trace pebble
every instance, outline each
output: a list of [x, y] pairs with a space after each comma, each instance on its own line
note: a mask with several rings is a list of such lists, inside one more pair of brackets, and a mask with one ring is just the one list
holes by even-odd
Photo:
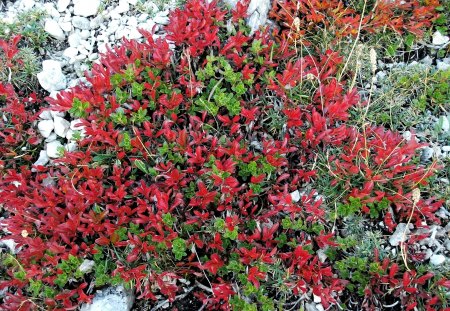
[[73, 0], [74, 4], [74, 14], [80, 16], [86, 17], [94, 15], [96, 15], [100, 6], [100, 0]]
[[433, 45], [443, 45], [449, 42], [450, 38], [448, 36], [444, 36], [438, 31], [437, 31], [433, 33], [432, 37], [432, 41]]
[[[410, 232], [409, 228], [405, 227], [408, 226], [404, 223], [399, 223], [396, 228], [394, 233], [393, 233], [389, 239], [389, 243], [393, 246], [398, 246], [400, 243], [405, 241], [408, 236], [408, 235]], [[406, 229], [406, 234], [405, 232]]]
[[75, 48], [79, 46], [81, 41], [81, 37], [79, 32], [76, 32], [68, 36], [68, 42], [70, 46]]
[[429, 160], [433, 157], [434, 152], [433, 148], [428, 147], [424, 147], [422, 151], [420, 160], [423, 162], [427, 162]]
[[50, 160], [48, 156], [46, 151], [45, 150], [41, 150], [39, 154], [39, 156], [37, 160], [32, 164], [35, 166], [45, 166], [49, 161]]
[[70, 0], [58, 0], [57, 5], [56, 7], [59, 12], [61, 12], [65, 11], [68, 6], [69, 6], [70, 2]]
[[299, 199], [301, 198], [299, 190], [295, 190], [295, 191], [290, 193], [292, 201], [293, 202], [295, 203], [301, 200]]
[[444, 255], [432, 255], [430, 258], [430, 262], [431, 264], [436, 266], [440, 265], [444, 263], [446, 259]]
[[57, 135], [64, 138], [66, 135], [66, 134], [70, 127], [70, 122], [61, 117], [55, 117], [54, 120], [54, 130]]
[[89, 30], [90, 28], [90, 22], [87, 18], [78, 16], [74, 16], [72, 19], [72, 25], [76, 28], [78, 28], [84, 30]]
[[56, 140], [51, 142], [46, 145], [46, 151], [49, 158], [58, 158], [60, 155], [60, 148], [63, 148], [63, 146], [60, 141]]
[[62, 72], [60, 62], [53, 60], [46, 60], [42, 62], [42, 67], [43, 67], [42, 71], [37, 74], [38, 81], [43, 88], [49, 92], [65, 89], [67, 84], [67, 80], [65, 76]]
[[52, 19], [47, 19], [44, 26], [44, 30], [48, 33], [53, 37], [58, 40], [63, 40], [65, 39], [65, 35], [58, 22]]

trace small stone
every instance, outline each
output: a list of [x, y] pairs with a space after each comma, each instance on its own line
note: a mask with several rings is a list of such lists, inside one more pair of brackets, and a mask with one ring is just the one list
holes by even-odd
[[60, 62], [53, 60], [46, 60], [42, 62], [42, 67], [43, 67], [42, 71], [37, 74], [38, 81], [43, 88], [49, 92], [65, 89], [67, 84], [67, 80], [65, 76], [62, 72]]
[[10, 239], [5, 239], [0, 241], [0, 247], [3, 248], [7, 248], [11, 254], [16, 254], [16, 248], [17, 244], [14, 240]]
[[433, 45], [443, 45], [449, 42], [450, 38], [448, 36], [444, 36], [438, 31], [436, 31], [432, 36], [432, 41]]
[[95, 262], [92, 260], [85, 259], [82, 263], [78, 268], [78, 270], [84, 274], [87, 273], [91, 272], [94, 266], [95, 266]]
[[450, 69], [450, 64], [448, 64], [444, 62], [438, 60], [437, 63], [436, 68], [437, 70], [446, 71]]
[[86, 30], [82, 30], [80, 33], [80, 37], [85, 40], [89, 38], [90, 37], [90, 33], [89, 30], [85, 29]]
[[58, 158], [60, 155], [60, 149], [63, 148], [63, 145], [57, 140], [51, 142], [46, 145], [46, 151], [49, 158]]
[[423, 162], [427, 162], [429, 160], [433, 157], [434, 152], [433, 148], [428, 147], [424, 147], [422, 151], [421, 158], [419, 159]]
[[49, 110], [44, 110], [46, 111], [41, 112], [39, 115], [40, 118], [44, 120], [52, 120], [52, 116]]
[[60, 17], [60, 13], [59, 12], [55, 7], [53, 3], [44, 3], [44, 7], [48, 17], [49, 16], [50, 16], [54, 18], [58, 18]]
[[36, 166], [40, 165], [41, 166], [45, 166], [49, 161], [50, 160], [48, 156], [47, 157], [47, 152], [45, 150], [41, 150], [39, 156], [39, 157], [33, 165]]
[[76, 15], [86, 17], [96, 15], [100, 6], [100, 0], [73, 0], [74, 4], [74, 15]]
[[88, 58], [90, 61], [94, 61], [94, 60], [98, 59], [98, 53], [93, 53], [89, 55]]
[[49, 137], [48, 136], [45, 140], [46, 143], [49, 143], [53, 141], [57, 140], [57, 136], [56, 133], [52, 132]]
[[61, 117], [55, 117], [54, 120], [54, 130], [57, 135], [61, 137], [65, 137], [70, 127], [70, 122], [66, 120]]
[[54, 128], [54, 124], [53, 120], [43, 120], [38, 123], [38, 129], [42, 136], [45, 138], [49, 137]]
[[422, 63], [428, 66], [431, 66], [433, 62], [433, 59], [428, 55], [420, 61]]
[[430, 262], [431, 264], [436, 266], [440, 265], [444, 263], [446, 258], [445, 257], [444, 255], [434, 255], [430, 257]]
[[134, 301], [134, 296], [131, 292], [124, 289], [122, 285], [117, 287], [110, 287], [104, 290], [98, 290], [95, 295], [91, 303], [82, 305], [80, 311], [130, 311]]
[[78, 146], [76, 142], [69, 142], [71, 143], [67, 143], [64, 147], [67, 152], [72, 152], [76, 150]]
[[65, 11], [68, 6], [69, 6], [70, 2], [70, 0], [58, 0], [57, 5], [57, 9], [60, 13], [61, 12]]
[[81, 37], [79, 32], [76, 32], [68, 36], [68, 42], [71, 48], [72, 47], [76, 48], [80, 45], [81, 39]]
[[78, 28], [84, 30], [89, 30], [90, 28], [90, 22], [87, 18], [78, 16], [74, 16], [72, 19], [72, 25], [76, 28]]
[[56, 39], [60, 40], [64, 40], [65, 39], [65, 35], [58, 22], [52, 19], [47, 19], [44, 26], [44, 30]]
[[52, 111], [54, 110], [50, 111], [51, 114], [53, 118], [58, 117], [63, 117], [65, 116], [65, 112], [59, 111]]
[[426, 260], [430, 259], [433, 254], [432, 250], [428, 248], [427, 250], [426, 248], [425, 255], [424, 259]]
[[299, 201], [301, 197], [300, 196], [300, 192], [297, 190], [293, 191], [295, 192], [290, 193], [292, 201], [293, 202], [295, 203]]
[[72, 31], [72, 23], [70, 22], [63, 22], [59, 23], [59, 24], [61, 28], [64, 32], [68, 32]]
[[321, 297], [314, 294], [313, 295], [313, 301], [316, 303], [320, 303], [321, 301]]
[[265, 25], [267, 21], [267, 15], [271, 6], [271, 0], [251, 0], [247, 11], [248, 17], [246, 20], [248, 25], [251, 29], [252, 33], [259, 29], [259, 27]]
[[444, 146], [441, 148], [443, 152], [450, 152], [450, 146]]
[[399, 223], [396, 228], [395, 232], [393, 233], [389, 239], [389, 243], [393, 246], [398, 246], [400, 243], [405, 241], [407, 237], [407, 236], [410, 232], [409, 227], [408, 229], [405, 223]]
[[63, 56], [64, 56], [70, 59], [76, 58], [74, 57], [78, 54], [78, 50], [74, 47], [70, 47], [65, 50], [64, 49]]
[[402, 133], [404, 134], [402, 135], [405, 140], [405, 141], [409, 142], [411, 139], [412, 135], [410, 131], [406, 131]]
[[157, 14], [153, 19], [154, 23], [163, 25], [167, 25], [169, 22], [169, 18], [166, 16], [162, 16]]

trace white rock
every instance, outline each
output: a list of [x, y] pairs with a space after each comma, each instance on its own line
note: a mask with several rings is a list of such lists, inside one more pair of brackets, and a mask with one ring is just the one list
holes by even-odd
[[8, 248], [9, 252], [13, 254], [16, 254], [16, 247], [17, 243], [14, 240], [10, 239], [5, 239], [0, 241], [0, 247], [4, 247]]
[[36, 2], [33, 0], [22, 0], [19, 4], [18, 8], [20, 12], [21, 11], [27, 11], [31, 9], [36, 5], [37, 1]]
[[[408, 236], [408, 235], [410, 232], [409, 228], [406, 227], [408, 226], [404, 223], [399, 223], [396, 228], [395, 232], [393, 233], [389, 239], [390, 244], [393, 246], [398, 246], [400, 243], [405, 241]], [[405, 231], [406, 229], [406, 233]]]
[[54, 128], [54, 124], [53, 120], [43, 120], [38, 122], [38, 129], [42, 136], [45, 138], [49, 137]]
[[74, 4], [74, 15], [82, 16], [86, 17], [96, 15], [100, 6], [100, 0], [73, 0]]
[[247, 21], [248, 26], [251, 28], [252, 33], [259, 29], [259, 27], [265, 25], [267, 21], [267, 15], [271, 6], [271, 0], [251, 0], [247, 12], [248, 16]]
[[321, 301], [321, 297], [317, 296], [314, 294], [313, 295], [313, 301], [316, 303], [320, 303]]
[[84, 40], [88, 39], [90, 37], [90, 33], [89, 30], [85, 29], [80, 32], [80, 37]]
[[70, 126], [70, 122], [61, 117], [55, 117], [54, 120], [54, 130], [57, 135], [61, 137], [66, 137], [67, 131], [69, 130]]
[[54, 110], [50, 111], [51, 114], [53, 118], [59, 117], [63, 117], [65, 116], [65, 112], [59, 111], [52, 111]]
[[119, 3], [119, 4], [116, 8], [115, 7], [111, 13], [112, 14], [122, 14], [128, 12], [130, 8], [129, 5], [129, 3], [125, 0], [120, 0]]
[[56, 133], [52, 132], [49, 137], [48, 136], [45, 140], [46, 143], [49, 143], [53, 141], [57, 140], [58, 135], [57, 137]]
[[69, 142], [71, 143], [67, 143], [64, 147], [66, 151], [71, 152], [75, 151], [76, 150], [78, 146], [76, 142]]
[[63, 148], [63, 145], [57, 140], [51, 142], [46, 145], [46, 151], [49, 158], [58, 158], [60, 155], [60, 149]]
[[72, 47], [76, 48], [80, 45], [81, 39], [81, 37], [79, 32], [74, 32], [73, 34], [69, 35], [68, 40], [68, 42], [71, 48]]
[[61, 90], [66, 88], [67, 80], [61, 69], [61, 65], [58, 61], [52, 60], [46, 60], [42, 62], [43, 70], [37, 74], [38, 81], [43, 88], [49, 92]]
[[72, 23], [70, 22], [60, 22], [59, 24], [61, 28], [64, 32], [68, 32], [72, 31]]
[[445, 71], [450, 69], [450, 64], [448, 64], [444, 62], [438, 60], [437, 63], [437, 67], [436, 65], [437, 70]]
[[130, 311], [134, 301], [134, 295], [130, 292], [125, 290], [121, 285], [117, 287], [110, 287], [102, 291], [98, 290], [93, 299], [91, 303], [82, 305], [80, 311]]
[[42, 112], [39, 115], [40, 118], [44, 120], [52, 120], [52, 116], [50, 112], [51, 111], [46, 110]]
[[442, 149], [442, 151], [446, 152], [450, 152], [450, 146], [444, 146], [440, 149]]
[[153, 19], [154, 23], [163, 25], [167, 25], [169, 22], [169, 18], [166, 16], [158, 15], [158, 13], [160, 13], [159, 11], [157, 14]]
[[444, 263], [446, 259], [444, 255], [434, 255], [430, 257], [430, 262], [431, 264], [436, 266], [440, 265]]
[[87, 18], [79, 16], [74, 16], [72, 19], [72, 25], [76, 28], [78, 28], [84, 30], [89, 30], [90, 28], [90, 22]]
[[129, 26], [133, 27], [137, 27], [138, 21], [136, 17], [132, 16], [128, 18], [127, 23]]
[[58, 22], [52, 19], [47, 19], [45, 23], [44, 30], [48, 33], [53, 37], [59, 40], [63, 40], [65, 39], [65, 35]]
[[78, 54], [78, 50], [74, 47], [68, 47], [65, 51], [64, 49], [63, 56], [64, 56], [70, 59], [76, 58], [74, 57]]
[[443, 45], [449, 42], [450, 38], [447, 36], [443, 36], [439, 31], [435, 31], [437, 32], [433, 33], [432, 40], [433, 45]]
[[98, 53], [93, 53], [89, 55], [88, 58], [90, 61], [94, 61], [94, 60], [98, 59]]
[[409, 142], [411, 139], [412, 135], [410, 131], [405, 131], [402, 135], [405, 140], [405, 141]]
[[47, 156], [47, 152], [45, 150], [41, 150], [39, 156], [39, 157], [33, 165], [35, 166], [39, 165], [44, 166], [49, 162], [49, 157]]
[[91, 272], [94, 266], [95, 266], [95, 262], [92, 260], [85, 259], [82, 263], [78, 268], [79, 271], [83, 273], [87, 273]]
[[55, 7], [53, 3], [44, 3], [44, 7], [47, 14], [52, 17], [54, 18], [58, 18], [60, 17], [60, 13], [59, 12]]
[[301, 193], [297, 190], [293, 191], [295, 192], [290, 193], [293, 203], [294, 201], [295, 203], [299, 201], [301, 197], [300, 194]]
[[137, 4], [137, 0], [127, 0], [127, 1], [130, 5], [134, 5], [133, 6]]
[[69, 6], [70, 2], [70, 0], [58, 0], [57, 5], [57, 9], [60, 13], [61, 12], [65, 11], [68, 6]]

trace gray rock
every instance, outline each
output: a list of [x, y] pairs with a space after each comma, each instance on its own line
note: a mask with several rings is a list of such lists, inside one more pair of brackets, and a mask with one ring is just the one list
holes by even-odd
[[[389, 243], [393, 246], [398, 246], [400, 243], [405, 241], [407, 237], [410, 232], [409, 228], [406, 227], [408, 226], [404, 223], [399, 223], [396, 228], [395, 232], [393, 233], [389, 239]], [[406, 233], [405, 231], [406, 229]]]
[[76, 58], [74, 57], [78, 54], [78, 50], [74, 47], [70, 46], [70, 47], [65, 50], [64, 49], [63, 56], [64, 56], [70, 59]]
[[98, 291], [97, 292], [91, 303], [82, 305], [80, 311], [130, 311], [134, 301], [134, 297], [133, 293], [125, 290], [121, 285], [117, 287], [110, 287], [104, 290]]
[[59, 24], [61, 28], [64, 32], [68, 32], [72, 31], [72, 23], [70, 22], [60, 22]]
[[65, 39], [65, 35], [58, 22], [52, 19], [47, 19], [44, 26], [44, 30], [48, 33], [53, 37], [59, 40], [63, 40]]
[[431, 264], [436, 266], [440, 265], [444, 263], [446, 259], [444, 255], [432, 255], [430, 258], [430, 262]]
[[297, 202], [300, 200], [301, 196], [299, 190], [295, 190], [294, 192], [290, 193], [292, 201], [296, 203]]
[[76, 142], [70, 142], [68, 143], [64, 146], [64, 147], [66, 151], [71, 152], [75, 151], [76, 150], [78, 146]]
[[78, 28], [84, 30], [89, 30], [90, 28], [90, 22], [87, 18], [78, 16], [74, 16], [72, 19], [72, 23], [73, 27]]
[[420, 160], [423, 162], [427, 162], [429, 160], [433, 157], [434, 152], [433, 148], [428, 147], [424, 147], [422, 151]]
[[76, 15], [86, 17], [96, 15], [100, 6], [100, 0], [73, 0], [74, 4], [74, 15]]
[[92, 270], [95, 265], [95, 262], [92, 260], [85, 259], [82, 263], [78, 268], [79, 271], [83, 273], [88, 273]]
[[61, 65], [58, 61], [52, 60], [46, 60], [42, 62], [42, 67], [43, 67], [42, 71], [37, 74], [38, 81], [43, 88], [49, 92], [65, 89], [67, 84], [67, 80], [61, 69]]
[[445, 71], [450, 69], [450, 64], [445, 63], [441, 61], [437, 61], [437, 67], [436, 65], [437, 70]]

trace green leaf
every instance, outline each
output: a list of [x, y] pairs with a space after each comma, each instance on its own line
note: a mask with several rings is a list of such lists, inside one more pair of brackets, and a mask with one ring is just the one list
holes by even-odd
[[141, 160], [138, 159], [134, 161], [134, 165], [140, 170], [146, 174], [149, 174], [149, 172], [147, 168], [147, 165]]

